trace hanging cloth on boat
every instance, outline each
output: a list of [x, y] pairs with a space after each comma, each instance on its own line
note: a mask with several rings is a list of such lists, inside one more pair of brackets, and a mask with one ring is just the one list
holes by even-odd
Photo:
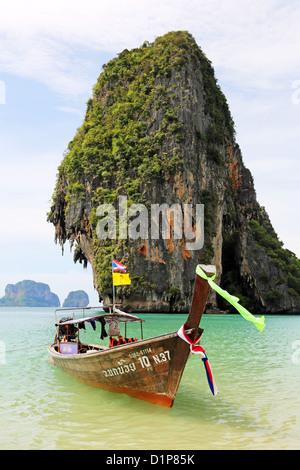
[[109, 324], [108, 333], [109, 336], [119, 336], [121, 334], [120, 329], [120, 328], [117, 321], [115, 320], [111, 320]]
[[198, 264], [196, 269], [196, 273], [201, 277], [207, 281], [211, 288], [224, 298], [235, 307], [238, 312], [247, 320], [253, 322], [257, 329], [262, 332], [265, 326], [265, 316], [259, 317], [255, 317], [247, 310], [241, 305], [239, 303], [239, 298], [233, 296], [226, 291], [221, 288], [213, 281], [216, 275], [216, 272], [212, 277], [208, 277], [204, 272]]
[[91, 325], [94, 331], [96, 330], [96, 324], [94, 319], [90, 319], [88, 320], [87, 320]]
[[194, 342], [185, 334], [185, 327], [184, 325], [178, 330], [177, 334], [180, 338], [188, 344], [190, 345], [190, 349], [193, 354], [200, 354], [204, 365], [208, 382], [210, 388], [212, 393], [214, 396], [218, 394], [218, 390], [215, 382], [209, 362], [204, 349], [203, 350], [202, 346], [196, 344], [199, 340], [201, 335], [196, 338]]
[[99, 317], [95, 318], [95, 320], [100, 322], [101, 326], [101, 333], [100, 337], [102, 341], [105, 337], [109, 336], [108, 335], [105, 328], [106, 322], [105, 323], [105, 319], [102, 315], [102, 317]]

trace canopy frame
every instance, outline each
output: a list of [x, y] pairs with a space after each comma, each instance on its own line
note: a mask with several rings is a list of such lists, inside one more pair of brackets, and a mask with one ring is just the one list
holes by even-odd
[[[87, 322], [96, 321], [102, 317], [108, 325], [113, 319], [119, 323], [125, 323], [125, 338], [127, 335], [127, 323], [139, 322], [141, 327], [141, 339], [143, 339], [143, 329], [142, 324], [145, 320], [141, 319], [136, 316], [126, 313], [120, 310], [113, 306], [113, 312], [111, 312], [111, 308], [109, 306], [110, 313], [106, 313], [85, 317], [75, 318], [75, 312], [79, 310], [83, 313], [87, 310], [97, 309], [99, 312], [99, 307], [94, 307], [91, 306], [87, 307], [63, 308], [59, 308], [55, 310], [55, 325], [57, 328], [57, 338], [59, 334], [59, 327], [66, 325], [74, 325]], [[69, 312], [71, 311], [73, 312], [72, 319], [62, 322], [57, 320], [58, 315], [56, 314], [59, 312]], [[78, 344], [79, 342], [79, 327], [78, 329]]]

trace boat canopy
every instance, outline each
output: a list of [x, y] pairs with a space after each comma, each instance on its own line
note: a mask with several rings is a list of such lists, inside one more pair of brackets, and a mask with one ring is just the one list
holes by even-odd
[[133, 315], [123, 312], [119, 309], [115, 309], [113, 313], [106, 314], [87, 317], [83, 317], [78, 319], [73, 319], [60, 322], [59, 323], [60, 327], [62, 325], [75, 324], [87, 322], [96, 321], [101, 318], [105, 318], [104, 319], [106, 323], [110, 323], [112, 320], [116, 320], [116, 321], [121, 323], [134, 322], [143, 322], [145, 321]]

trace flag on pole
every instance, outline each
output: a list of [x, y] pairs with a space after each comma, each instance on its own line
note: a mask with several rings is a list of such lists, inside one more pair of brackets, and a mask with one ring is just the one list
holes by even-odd
[[128, 273], [120, 273], [114, 272], [113, 275], [113, 286], [131, 285], [131, 280]]
[[112, 261], [112, 268], [113, 272], [120, 271], [124, 273], [126, 273], [127, 266], [122, 264], [122, 263], [119, 262], [114, 259]]

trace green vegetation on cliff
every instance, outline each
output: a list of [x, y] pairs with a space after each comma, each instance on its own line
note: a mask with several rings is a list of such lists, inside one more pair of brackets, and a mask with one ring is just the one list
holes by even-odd
[[[70, 144], [58, 173], [68, 179], [67, 203], [74, 198], [85, 198], [85, 189], [84, 181], [96, 182], [97, 190], [93, 196], [94, 207], [103, 202], [114, 203], [121, 190], [126, 193], [130, 202], [144, 202], [144, 188], [155, 180], [164, 180], [167, 175], [173, 175], [181, 169], [183, 164], [179, 146], [169, 146], [170, 136], [174, 137], [175, 142], [179, 143], [190, 137], [185, 135], [183, 126], [178, 117], [178, 112], [182, 104], [175, 101], [179, 91], [181, 101], [185, 100], [186, 87], [184, 82], [178, 91], [178, 83], [174, 82], [174, 74], [179, 76], [183, 65], [191, 62], [195, 68], [200, 61], [206, 100], [206, 111], [212, 118], [212, 124], [206, 134], [200, 134], [213, 158], [219, 160], [220, 156], [214, 145], [221, 143], [225, 130], [229, 128], [233, 136], [233, 122], [224, 96], [216, 82], [211, 64], [189, 33], [185, 32], [169, 33], [150, 44], [146, 41], [142, 47], [130, 51], [125, 50], [106, 65], [94, 88], [93, 97], [88, 101], [85, 121]], [[164, 113], [159, 126], [155, 129], [154, 122], [157, 112]]]
[[62, 307], [65, 308], [70, 308], [74, 307], [78, 308], [79, 307], [86, 307], [89, 303], [89, 298], [86, 292], [82, 290], [79, 290], [75, 291], [71, 291], [68, 295], [66, 299], [64, 301]]
[[[104, 66], [88, 102], [84, 121], [69, 145], [59, 168], [57, 182], [48, 219], [55, 227], [55, 239], [63, 246], [66, 241], [75, 246], [74, 260], [84, 263], [91, 262], [95, 285], [101, 299], [111, 296], [111, 254], [128, 265], [132, 278], [131, 287], [118, 292], [123, 300], [133, 301], [129, 308], [137, 308], [137, 301], [151, 311], [188, 311], [192, 292], [196, 265], [200, 262], [216, 264], [223, 287], [239, 297], [259, 309], [294, 312], [299, 310], [299, 261], [289, 250], [284, 250], [268, 220], [262, 220], [251, 174], [244, 166], [240, 149], [235, 140], [234, 123], [225, 97], [218, 85], [211, 63], [187, 31], [169, 32], [152, 43], [146, 42], [140, 47], [130, 51], [126, 49]], [[204, 247], [196, 252], [186, 250], [184, 242], [180, 240], [120, 239], [111, 239], [101, 240], [97, 237], [96, 228], [100, 218], [97, 214], [98, 206], [105, 203], [113, 205], [118, 213], [118, 198], [126, 195], [129, 206], [138, 202], [149, 208], [151, 204], [204, 204]], [[195, 230], [195, 218], [191, 228]]]
[[[217, 84], [211, 64], [188, 31], [172, 32], [158, 38], [152, 43], [145, 42], [141, 47], [130, 51], [126, 49], [107, 64], [103, 66], [103, 70], [93, 90], [93, 97], [88, 101], [86, 114], [84, 122], [69, 145], [59, 169], [58, 183], [53, 198], [54, 203], [48, 217], [49, 221], [54, 221], [55, 202], [60, 192], [65, 190], [64, 201], [64, 214], [69, 214], [71, 205], [75, 203], [79, 207], [80, 201], [88, 197], [87, 191], [91, 191], [91, 208], [88, 221], [94, 233], [93, 242], [98, 281], [102, 289], [107, 290], [111, 284], [110, 265], [110, 253], [127, 250], [125, 244], [118, 241], [114, 244], [97, 240], [95, 229], [97, 224], [96, 207], [100, 204], [107, 203], [117, 205], [118, 196], [124, 194], [128, 197], [128, 204], [139, 203], [149, 204], [149, 192], [153, 184], [163, 184], [166, 179], [172, 178], [185, 168], [182, 156], [182, 146], [193, 136], [187, 130], [179, 116], [180, 110], [189, 105], [189, 85], [185, 70], [188, 67], [195, 71], [200, 66], [206, 99], [205, 104], [205, 112], [211, 117], [211, 123], [207, 131], [201, 133], [199, 129], [195, 128], [196, 135], [212, 160], [221, 165], [222, 160], [218, 146], [222, 143], [227, 132], [233, 137], [234, 133], [234, 124], [224, 95]], [[59, 227], [58, 239], [63, 242], [72, 235], [65, 233], [66, 228], [63, 222]], [[205, 245], [206, 253], [203, 261], [208, 262], [214, 250], [209, 240]], [[203, 198], [208, 205], [213, 198], [203, 194]], [[208, 230], [211, 225], [207, 215]]]
[[50, 291], [50, 287], [46, 284], [33, 281], [29, 280], [25, 280], [19, 282], [14, 285], [12, 284], [8, 284], [5, 289], [5, 296], [0, 299], [0, 306], [12, 306], [35, 307], [60, 307], [60, 302], [58, 296]]
[[[255, 239], [259, 246], [261, 246], [274, 264], [280, 269], [284, 276], [277, 278], [277, 285], [284, 284], [288, 285], [290, 295], [300, 298], [300, 260], [289, 250], [283, 248], [283, 243], [279, 241], [277, 235], [269, 222], [266, 222], [261, 216], [260, 221], [250, 220], [249, 224]], [[280, 292], [276, 289], [269, 292], [268, 297], [270, 301], [277, 302], [280, 295]], [[267, 282], [269, 278], [262, 272], [261, 276], [261, 280]]]

